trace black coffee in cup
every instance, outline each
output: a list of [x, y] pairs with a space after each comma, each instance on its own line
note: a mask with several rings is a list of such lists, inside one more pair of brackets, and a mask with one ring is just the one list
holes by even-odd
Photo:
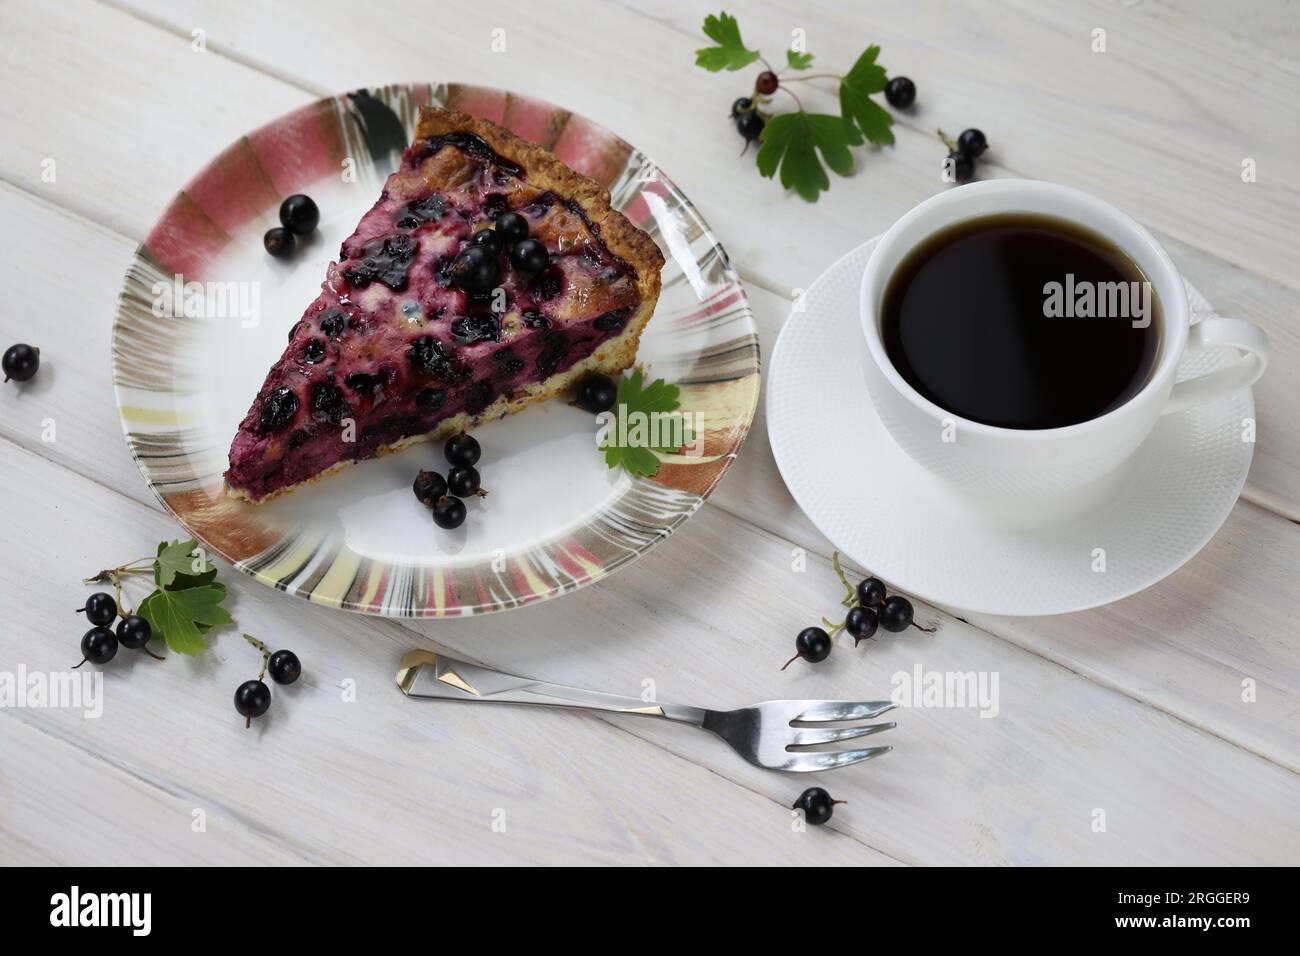
[[1122, 405], [1144, 388], [1158, 360], [1161, 336], [1160, 310], [1151, 286], [1136, 264], [1111, 241], [1079, 225], [1039, 214], [997, 214], [960, 222], [935, 233], [907, 254], [886, 284], [881, 311], [881, 335], [887, 355], [900, 374], [918, 393], [959, 417], [994, 426], [1019, 429], [1056, 428], [1089, 421]]

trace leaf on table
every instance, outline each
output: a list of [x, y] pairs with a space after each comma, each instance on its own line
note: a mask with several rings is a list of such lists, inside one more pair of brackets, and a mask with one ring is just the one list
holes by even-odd
[[716, 16], [711, 14], [706, 17], [703, 26], [705, 35], [716, 42], [717, 46], [696, 49], [696, 64], [712, 72], [739, 70], [759, 59], [761, 53], [746, 49], [741, 38], [737, 20], [724, 11]]
[[835, 172], [843, 176], [852, 173], [853, 162], [849, 147], [861, 144], [862, 140], [855, 127], [837, 116], [800, 111], [776, 115], [766, 124], [760, 136], [761, 144], [756, 160], [760, 173], [770, 179], [780, 168], [780, 182], [787, 188], [792, 188], [807, 201], [815, 201], [821, 192], [829, 188], [829, 179], [822, 165], [822, 159]]
[[849, 72], [842, 78], [839, 91], [842, 117], [844, 124], [865, 136], [867, 140], [877, 145], [887, 145], [895, 142], [891, 129], [893, 121], [892, 115], [871, 98], [871, 94], [884, 90], [888, 81], [885, 69], [874, 61], [880, 48], [873, 45], [862, 54]]
[[147, 619], [155, 635], [161, 635], [170, 649], [177, 652], [193, 655], [207, 649], [201, 634], [212, 627], [230, 624], [234, 620], [221, 603], [227, 594], [224, 585], [210, 583], [178, 590], [157, 589], [142, 602], [136, 612]]
[[154, 567], [155, 582], [161, 588], [177, 590], [209, 584], [215, 579], [218, 569], [197, 550], [197, 540], [160, 542]]
[[800, 71], [809, 69], [813, 60], [813, 54], [796, 52], [794, 49], [787, 49], [787, 63], [788, 67], [794, 70]]

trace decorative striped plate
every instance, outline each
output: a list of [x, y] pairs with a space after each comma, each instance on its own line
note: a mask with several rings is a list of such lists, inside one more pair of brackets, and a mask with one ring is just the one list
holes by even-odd
[[[323, 99], [251, 133], [220, 154], [172, 201], [134, 257], [119, 300], [113, 340], [113, 370], [120, 416], [131, 451], [158, 499], [208, 548], [264, 583], [326, 605], [388, 616], [456, 616], [503, 610], [566, 593], [610, 574], [657, 544], [699, 508], [734, 459], [749, 429], [760, 391], [757, 334], [745, 293], [723, 250], [685, 196], [645, 156], [606, 130], [576, 115], [539, 101], [477, 86], [391, 85]], [[439, 530], [409, 489], [417, 469], [443, 467], [440, 447], [420, 442], [404, 452], [365, 462], [259, 507], [226, 497], [221, 479], [231, 438], [292, 327], [317, 291], [329, 260], [369, 206], [411, 139], [419, 107], [433, 102], [487, 118], [547, 147], [568, 165], [608, 186], [615, 206], [656, 239], [667, 258], [657, 310], [642, 338], [638, 359], [649, 375], [681, 385], [683, 410], [693, 414], [703, 447], [665, 460], [654, 479], [608, 470], [595, 445], [596, 420], [556, 399], [475, 430], [484, 452], [479, 467], [490, 496], [470, 502], [468, 522], [454, 532]], [[274, 260], [262, 250], [261, 234], [275, 224], [283, 196], [308, 192], [322, 209], [320, 229], [287, 260]]]

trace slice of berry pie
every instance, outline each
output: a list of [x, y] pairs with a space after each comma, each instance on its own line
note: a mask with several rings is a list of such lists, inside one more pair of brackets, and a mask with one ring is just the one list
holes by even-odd
[[591, 369], [615, 375], [633, 363], [640, 336], [658, 300], [663, 257], [654, 241], [609, 206], [609, 192], [542, 149], [489, 122], [461, 113], [425, 107], [413, 142], [376, 202], [342, 246], [339, 261], [329, 266], [321, 292], [290, 332], [288, 348], [271, 369], [232, 443], [225, 477], [230, 494], [259, 502], [361, 460], [429, 439], [438, 439], [560, 393]]

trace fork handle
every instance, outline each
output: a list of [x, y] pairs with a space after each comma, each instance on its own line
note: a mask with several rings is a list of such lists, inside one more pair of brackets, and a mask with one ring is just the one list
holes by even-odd
[[528, 704], [655, 716], [689, 723], [698, 726], [703, 725], [705, 709], [681, 705], [645, 701], [639, 698], [611, 694], [523, 678], [423, 650], [413, 650], [402, 656], [396, 682], [404, 694], [412, 698]]

